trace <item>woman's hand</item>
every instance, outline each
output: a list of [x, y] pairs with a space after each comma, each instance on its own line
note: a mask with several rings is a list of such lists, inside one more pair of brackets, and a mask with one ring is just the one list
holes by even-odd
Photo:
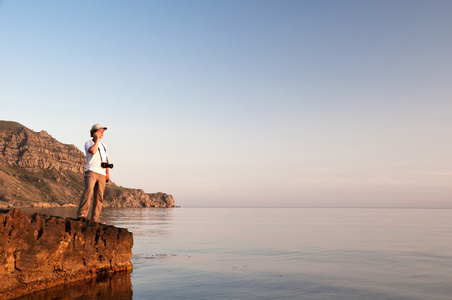
[[96, 143], [99, 139], [99, 132], [97, 131], [93, 133], [93, 138]]

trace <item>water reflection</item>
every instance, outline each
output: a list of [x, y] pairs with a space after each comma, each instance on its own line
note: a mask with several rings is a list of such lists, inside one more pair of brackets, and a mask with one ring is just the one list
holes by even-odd
[[59, 286], [49, 289], [44, 290], [14, 299], [21, 300], [38, 300], [59, 299], [63, 300], [76, 299], [99, 300], [104, 299], [125, 300], [129, 300], [133, 299], [133, 295], [131, 277], [129, 273], [120, 273], [113, 276], [93, 278]]
[[[173, 220], [174, 208], [111, 208], [107, 207], [102, 209], [100, 217], [100, 221], [110, 225], [122, 228], [126, 228], [136, 236], [150, 235], [154, 237], [159, 236], [165, 236], [169, 234], [168, 230], [171, 226]], [[77, 214], [77, 207], [71, 207], [64, 208], [58, 207], [52, 207], [50, 208], [22, 208], [20, 209], [27, 213], [41, 213], [66, 218], [76, 218]]]
[[[101, 219], [111, 225], [125, 228], [134, 233], [133, 263], [134, 269], [132, 276], [133, 299], [365, 299], [451, 299], [452, 251], [450, 240], [452, 224], [452, 210], [398, 209], [306, 209], [267, 208], [246, 209], [224, 208], [178, 208], [174, 209], [103, 209]], [[115, 299], [116, 292], [103, 299]]]
[[151, 234], [154, 237], [168, 234], [168, 230], [173, 220], [173, 209], [169, 208], [128, 208], [124, 209], [112, 208], [105, 208], [101, 214], [101, 221], [117, 227], [126, 228], [135, 235], [140, 236]]
[[77, 214], [77, 208], [75, 207], [51, 207], [47, 208], [19, 208], [24, 212], [33, 214], [34, 213], [41, 213], [53, 216], [57, 216], [65, 218], [76, 218]]
[[[107, 224], [122, 228], [126, 228], [133, 233], [134, 240], [133, 253], [134, 255], [152, 255], [157, 247], [154, 245], [165, 243], [169, 237], [173, 236], [174, 217], [175, 209], [171, 208], [124, 208], [120, 209], [116, 208], [105, 208], [101, 214], [101, 221], [106, 222]], [[136, 263], [133, 259], [132, 263]]]

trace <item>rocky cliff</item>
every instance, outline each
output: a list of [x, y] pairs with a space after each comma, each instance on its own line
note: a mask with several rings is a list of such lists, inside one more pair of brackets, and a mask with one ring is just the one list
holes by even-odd
[[86, 219], [67, 219], [41, 214], [27, 214], [18, 209], [0, 210], [0, 273], [0, 299], [7, 299], [30, 293], [47, 288], [96, 276], [100, 274], [120, 272], [132, 269], [131, 256], [132, 256], [133, 236], [128, 230], [90, 221]]
[[[83, 173], [86, 161], [83, 153], [73, 145], [62, 144], [44, 131], [37, 133], [16, 122], [0, 121], [0, 207], [71, 206], [78, 205], [80, 197], [84, 187]], [[105, 193], [104, 207], [174, 207], [175, 203], [171, 195], [163, 193], [146, 193], [142, 190], [120, 187], [112, 183], [108, 183]]]

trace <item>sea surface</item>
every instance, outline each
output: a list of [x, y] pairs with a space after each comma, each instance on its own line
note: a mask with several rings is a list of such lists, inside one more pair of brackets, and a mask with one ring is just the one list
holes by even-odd
[[[452, 209], [302, 208], [164, 208], [120, 209], [104, 208], [100, 220], [115, 226], [126, 228], [134, 234], [133, 261], [134, 268], [133, 272], [47, 290], [20, 299], [348, 299], [452, 299]], [[41, 212], [68, 217], [75, 217], [75, 209], [40, 209]]]

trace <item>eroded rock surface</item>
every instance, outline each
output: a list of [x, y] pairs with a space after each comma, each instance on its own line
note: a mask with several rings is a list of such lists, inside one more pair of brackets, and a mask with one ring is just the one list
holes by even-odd
[[133, 235], [126, 229], [89, 221], [85, 219], [79, 220], [58, 217], [41, 214], [27, 214], [18, 209], [0, 210], [0, 273], [0, 299], [6, 299], [19, 296], [43, 289], [105, 273], [112, 273], [131, 270], [132, 266], [131, 260], [133, 241]]

